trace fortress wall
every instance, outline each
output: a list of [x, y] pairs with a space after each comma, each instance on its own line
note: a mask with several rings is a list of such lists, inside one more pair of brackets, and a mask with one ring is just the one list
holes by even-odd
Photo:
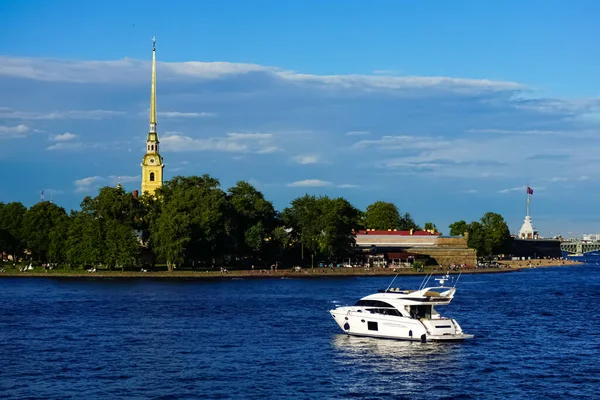
[[452, 237], [444, 238], [446, 237], [441, 237], [439, 238], [438, 238], [436, 243], [437, 247], [441, 247], [464, 248], [468, 248], [467, 243], [467, 238], [463, 237]]
[[466, 264], [473, 266], [477, 264], [477, 258], [475, 249], [465, 248], [447, 248], [410, 248], [406, 251], [414, 253], [428, 255], [441, 265], [460, 264]]

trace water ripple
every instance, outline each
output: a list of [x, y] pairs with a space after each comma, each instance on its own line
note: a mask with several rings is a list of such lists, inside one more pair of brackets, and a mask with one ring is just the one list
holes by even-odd
[[[326, 311], [338, 304], [350, 304], [390, 282], [385, 278], [294, 279], [284, 280], [243, 280], [212, 282], [164, 282], [149, 280], [120, 280], [0, 279], [0, 397], [57, 399], [82, 398], [175, 399], [271, 398], [328, 399], [430, 398], [443, 399], [469, 399], [594, 398], [600, 388], [597, 354], [600, 350], [600, 323], [594, 314], [600, 293], [600, 269], [594, 266], [534, 269], [512, 274], [461, 276], [457, 297], [450, 306], [440, 308], [441, 313], [457, 319], [465, 331], [476, 335], [474, 340], [460, 344], [412, 343], [353, 337], [343, 335]], [[396, 280], [404, 287], [418, 287], [421, 277], [407, 277]]]

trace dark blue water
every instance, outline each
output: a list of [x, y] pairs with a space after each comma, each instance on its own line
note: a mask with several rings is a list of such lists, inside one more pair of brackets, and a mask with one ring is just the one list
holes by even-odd
[[[600, 390], [600, 320], [597, 309], [600, 296], [600, 266], [587, 266], [531, 269], [516, 273], [464, 275], [459, 279], [457, 296], [451, 305], [439, 308], [442, 314], [456, 318], [466, 332], [477, 336], [471, 341], [456, 344], [412, 343], [344, 336], [327, 311], [336, 304], [352, 304], [360, 297], [388, 285], [388, 278], [237, 280], [213, 282], [189, 282], [33, 279], [0, 279], [0, 398], [125, 398], [129, 399], [230, 398], [256, 399], [261, 398], [343, 399], [352, 398], [528, 398], [595, 398]], [[417, 288], [421, 277], [398, 278], [394, 286]]]

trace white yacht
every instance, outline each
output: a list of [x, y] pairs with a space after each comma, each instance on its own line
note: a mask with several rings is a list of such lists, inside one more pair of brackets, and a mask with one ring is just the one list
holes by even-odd
[[453, 298], [456, 291], [456, 286], [445, 286], [445, 281], [452, 279], [447, 273], [444, 277], [434, 279], [440, 282], [438, 286], [425, 287], [430, 280], [431, 276], [425, 278], [419, 290], [402, 290], [398, 288], [391, 288], [392, 282], [388, 288], [362, 298], [353, 306], [342, 306], [329, 311], [332, 316], [343, 331], [350, 335], [417, 341], [457, 341], [473, 338], [473, 335], [463, 333], [461, 327], [454, 319], [442, 317], [433, 307], [449, 304]]

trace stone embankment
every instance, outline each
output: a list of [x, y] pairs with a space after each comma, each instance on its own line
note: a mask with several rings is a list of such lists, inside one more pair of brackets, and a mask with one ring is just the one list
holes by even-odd
[[[18, 270], [6, 269], [0, 273], [0, 277], [28, 277], [79, 278], [93, 279], [144, 278], [169, 279], [221, 279], [244, 278], [256, 279], [265, 278], [309, 278], [332, 277], [371, 276], [416, 275], [425, 275], [430, 273], [439, 274], [445, 273], [449, 268], [437, 266], [427, 268], [423, 271], [417, 271], [411, 268], [305, 268], [294, 271], [289, 269], [271, 270], [267, 269], [257, 270], [207, 271], [141, 272], [99, 271], [91, 273], [83, 271], [70, 271], [60, 270], [19, 272]], [[453, 274], [462, 273], [496, 273], [513, 272], [529, 268], [578, 265], [583, 263], [567, 260], [530, 260], [525, 261], [501, 261], [499, 267], [478, 267], [458, 268], [448, 271]]]

